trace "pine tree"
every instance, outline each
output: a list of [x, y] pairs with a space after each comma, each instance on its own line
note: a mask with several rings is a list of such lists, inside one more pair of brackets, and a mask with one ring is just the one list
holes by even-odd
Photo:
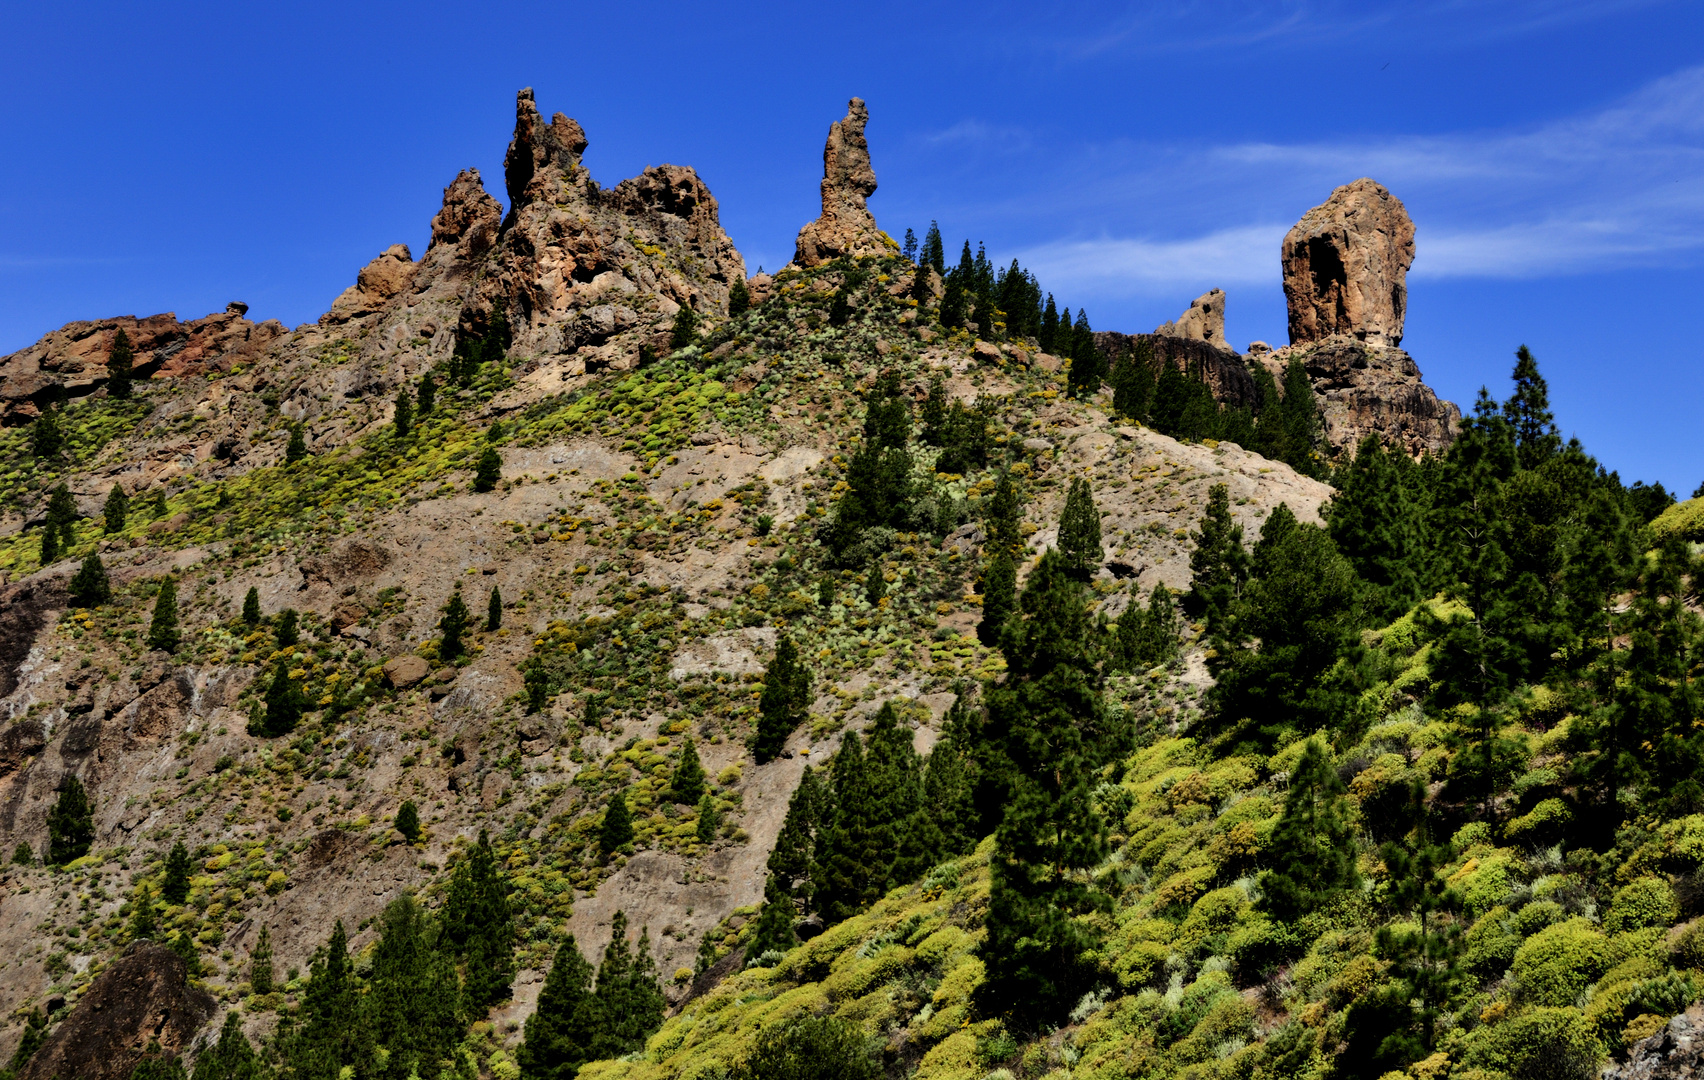
[[61, 785], [58, 797], [48, 815], [49, 843], [47, 863], [51, 865], [63, 865], [87, 854], [94, 838], [92, 806], [81, 780], [73, 774], [67, 774]]
[[103, 511], [105, 532], [110, 535], [121, 532], [125, 527], [129, 509], [129, 499], [121, 484], [115, 483], [110, 490]]
[[829, 798], [824, 801], [824, 813], [818, 827], [811, 877], [810, 906], [830, 925], [858, 912], [866, 890], [876, 891], [871, 879], [877, 869], [860, 863], [857, 836], [871, 812], [868, 804], [874, 795], [869, 791], [863, 741], [855, 731], [848, 731], [830, 763]]
[[186, 847], [180, 839], [169, 851], [164, 864], [164, 874], [161, 886], [161, 896], [168, 904], [181, 905], [187, 901], [190, 889], [190, 878], [193, 868], [193, 863]]
[[245, 594], [241, 618], [243, 623], [251, 628], [258, 625], [262, 617], [258, 592], [258, 588], [251, 586]]
[[62, 483], [53, 488], [46, 511], [46, 531], [56, 534], [56, 548], [62, 552], [68, 550], [75, 542], [75, 523], [77, 519], [76, 505], [67, 484]]
[[[1076, 322], [1070, 332], [1070, 357], [1072, 362], [1068, 375], [1068, 387], [1070, 396], [1080, 398], [1091, 396], [1099, 392], [1106, 373], [1104, 360], [1094, 342], [1085, 311], [1079, 308]], [[1062, 321], [1061, 334], [1065, 330]]]
[[272, 947], [269, 928], [264, 922], [260, 927], [250, 957], [250, 990], [253, 995], [267, 995], [275, 990], [275, 979]]
[[601, 821], [599, 833], [599, 844], [605, 855], [614, 855], [633, 841], [634, 833], [630, 811], [627, 805], [625, 789], [612, 794]]
[[1119, 620], [1112, 650], [1110, 669], [1117, 671], [1143, 671], [1168, 661], [1176, 656], [1179, 648], [1176, 614], [1170, 592], [1163, 583], [1157, 583], [1151, 593], [1147, 607], [1143, 608], [1134, 595]]
[[339, 918], [324, 949], [314, 954], [294, 1031], [281, 1041], [284, 1059], [289, 1071], [299, 1077], [335, 1078], [344, 1067], [353, 1070], [366, 1066], [371, 1056], [372, 1039], [355, 972], [349, 959], [347, 935]]
[[1422, 598], [1432, 579], [1425, 524], [1430, 494], [1410, 459], [1399, 451], [1387, 451], [1375, 435], [1368, 434], [1359, 445], [1353, 460], [1333, 474], [1338, 493], [1322, 509], [1333, 541], [1368, 588], [1370, 605], [1376, 618], [1387, 622], [1399, 616]]
[[771, 873], [766, 877], [763, 903], [759, 910], [746, 955], [752, 961], [771, 953], [784, 953], [798, 943], [793, 927], [796, 912], [793, 898], [780, 883], [775, 874]]
[[917, 808], [920, 797], [920, 769], [909, 730], [900, 726], [892, 701], [883, 704], [862, 743], [849, 733], [831, 767], [832, 809], [818, 832], [816, 865], [811, 901], [827, 922], [841, 921], [872, 903], [897, 882], [894, 873], [907, 822]]
[[122, 327], [116, 331], [107, 359], [107, 393], [110, 398], [121, 400], [131, 398], [132, 392], [134, 351], [128, 335]]
[[593, 971], [580, 952], [574, 936], [570, 933], [559, 946], [533, 1012], [526, 1021], [523, 1041], [514, 1055], [524, 1080], [573, 1080], [580, 1068], [589, 1060], [589, 1050], [601, 1020], [598, 1004], [591, 992]]
[[156, 520], [165, 518], [169, 512], [167, 495], [164, 488], [156, 491], [151, 507], [151, 515]]
[[934, 291], [931, 275], [932, 269], [927, 262], [921, 262], [913, 273], [908, 297], [916, 302], [920, 311], [934, 300]]
[[39, 563], [43, 568], [59, 560], [61, 552], [61, 530], [50, 524], [42, 530], [39, 552]]
[[1549, 406], [1547, 381], [1541, 376], [1536, 360], [1524, 343], [1516, 350], [1517, 361], [1512, 374], [1514, 391], [1502, 407], [1502, 415], [1512, 429], [1520, 469], [1534, 469], [1562, 450], [1562, 441]]
[[38, 461], [48, 462], [59, 458], [64, 448], [64, 436], [59, 422], [58, 410], [49, 407], [44, 409], [33, 423], [31, 429], [31, 452]]
[[905, 232], [901, 249], [904, 257], [909, 261], [915, 262], [919, 243], [918, 239], [913, 229], [908, 227]]
[[291, 426], [285, 454], [285, 464], [293, 464], [307, 456], [307, 449], [305, 441], [303, 424], [296, 424]]
[[1184, 600], [1189, 610], [1206, 618], [1210, 634], [1224, 633], [1224, 624], [1239, 596], [1248, 575], [1247, 555], [1242, 542], [1242, 527], [1232, 521], [1229, 507], [1228, 486], [1216, 483], [1210, 488], [1208, 505], [1199, 528], [1190, 537], [1194, 545], [1190, 561], [1192, 576], [1191, 589]]
[[695, 839], [701, 844], [709, 844], [713, 841], [720, 826], [720, 817], [710, 793], [706, 791], [698, 801]]
[[986, 522], [987, 546], [989, 550], [1004, 550], [1015, 555], [1022, 547], [1022, 499], [1010, 471], [1002, 469], [997, 480], [995, 490], [989, 501]]
[[158, 925], [157, 914], [153, 900], [146, 886], [139, 886], [132, 896], [129, 929], [130, 941], [154, 940], [158, 933]]
[[280, 648], [288, 648], [297, 645], [300, 639], [299, 624], [299, 613], [293, 608], [286, 608], [280, 614], [274, 633], [275, 644]]
[[691, 345], [696, 338], [697, 320], [696, 314], [690, 306], [683, 304], [678, 309], [671, 328], [671, 337], [669, 347], [671, 351], [678, 351]]
[[538, 713], [548, 705], [551, 695], [551, 681], [549, 673], [542, 664], [532, 662], [523, 668], [523, 679], [528, 713]]
[[487, 445], [481, 453], [477, 461], [475, 477], [473, 483], [473, 490], [480, 493], [487, 493], [495, 489], [502, 477], [502, 456], [495, 446]]
[[494, 632], [501, 628], [503, 604], [499, 588], [494, 585], [489, 594], [485, 629], [487, 633]]
[[477, 844], [457, 864], [447, 891], [442, 928], [447, 941], [465, 961], [466, 975], [463, 990], [466, 1008], [476, 1013], [509, 996], [515, 971], [515, 925], [507, 900], [507, 891], [486, 831], [482, 829]]
[[20, 1073], [23, 1067], [46, 1040], [48, 1033], [48, 1018], [37, 1008], [32, 1008], [25, 1021], [25, 1028], [15, 1049], [7, 1071], [14, 1075]]
[[[1156, 432], [1177, 438], [1183, 430], [1185, 414], [1191, 400], [1194, 387], [1183, 367], [1170, 359], [1161, 359], [1148, 421]], [[1256, 376], [1257, 380], [1262, 369], [1257, 368]]]
[[1106, 831], [1091, 794], [1095, 771], [1121, 751], [1127, 740], [1123, 729], [1114, 727], [1101, 699], [1093, 629], [1080, 587], [1057, 551], [1048, 550], [1032, 572], [1001, 638], [1008, 677], [987, 694], [987, 726], [1005, 764], [1003, 812], [997, 828], [986, 939], [979, 951], [988, 971], [977, 1002], [989, 1014], [1008, 1014], [1021, 1030], [1059, 1020], [1087, 988], [1095, 973], [1088, 955], [1095, 943], [1094, 933], [1075, 916], [1108, 906], [1109, 901], [1086, 875], [1107, 853]]
[[993, 548], [983, 573], [982, 616], [977, 629], [978, 640], [984, 645], [992, 647], [998, 643], [1002, 628], [1016, 607], [1016, 567], [1009, 549], [1003, 546]]
[[1134, 348], [1122, 355], [1113, 370], [1111, 380], [1113, 388], [1113, 409], [1117, 413], [1139, 423], [1148, 419], [1155, 391], [1155, 381], [1153, 369], [1152, 346], [1146, 338], [1138, 338]]
[[422, 419], [428, 416], [434, 411], [437, 386], [436, 376], [434, 370], [428, 370], [421, 375], [416, 385], [415, 408], [415, 415]]
[[926, 818], [930, 829], [939, 836], [938, 863], [940, 855], [950, 856], [964, 854], [974, 849], [979, 840], [978, 819], [972, 795], [972, 776], [966, 749], [953, 731], [948, 731], [934, 746], [924, 764], [922, 801], [912, 819]]
[[1085, 477], [1072, 480], [1058, 528], [1058, 549], [1066, 571], [1085, 581], [1100, 567], [1104, 554], [1101, 544], [1101, 529], [1100, 514], [1094, 503], [1089, 482]]
[[1308, 741], [1290, 777], [1283, 810], [1273, 832], [1270, 848], [1276, 864], [1262, 877], [1262, 907], [1279, 921], [1293, 922], [1324, 905], [1335, 895], [1359, 886], [1353, 834], [1345, 816], [1345, 789], [1323, 744], [1316, 738]]
[[688, 736], [684, 742], [679, 759], [671, 779], [669, 794], [670, 799], [677, 804], [696, 805], [707, 791], [706, 784], [706, 775], [692, 739]]
[[749, 288], [744, 278], [736, 278], [729, 291], [729, 317], [737, 317], [750, 309], [751, 305], [751, 296]]
[[421, 826], [417, 808], [412, 800], [405, 800], [399, 808], [394, 820], [394, 827], [400, 833], [411, 843], [418, 839], [421, 832]]
[[469, 627], [470, 614], [458, 587], [443, 609], [443, 613], [438, 625], [441, 635], [438, 657], [447, 662], [452, 661], [463, 655], [465, 648], [463, 638]]
[[787, 814], [767, 861], [767, 870], [790, 896], [802, 898], [807, 894], [816, 846], [816, 836], [826, 808], [825, 803], [828, 795], [818, 773], [808, 766], [790, 797]]
[[812, 672], [801, 660], [789, 634], [784, 631], [780, 635], [775, 655], [765, 672], [764, 687], [759, 700], [759, 718], [752, 740], [751, 749], [757, 764], [765, 764], [779, 756], [788, 737], [805, 719], [810, 702]]
[[922, 429], [919, 436], [921, 441], [929, 445], [938, 447], [945, 445], [945, 423], [947, 415], [948, 397], [942, 377], [938, 374], [931, 379], [926, 399], [921, 410]]
[[291, 734], [306, 710], [307, 702], [304, 690], [299, 681], [291, 677], [291, 656], [283, 656], [275, 662], [272, 676], [264, 695], [264, 716], [261, 731], [250, 731], [257, 735], [274, 737]]
[[879, 606], [887, 591], [887, 585], [884, 568], [879, 560], [873, 560], [866, 572], [865, 600], [872, 607]]
[[661, 1024], [666, 1003], [658, 984], [647, 930], [643, 930], [636, 950], [627, 941], [628, 924], [624, 913], [618, 910], [612, 920], [612, 936], [599, 967], [594, 994], [602, 1021], [591, 1048], [593, 1057], [598, 1059], [622, 1056], [643, 1047], [645, 1041]]
[[922, 246], [920, 264], [932, 267], [938, 275], [946, 273], [943, 237], [937, 223], [933, 219]]
[[72, 579], [68, 589], [70, 602], [73, 607], [93, 608], [111, 601], [110, 580], [98, 553], [92, 551], [82, 562], [77, 573]]
[[[434, 1072], [440, 1060], [448, 1055], [457, 1037], [458, 992], [452, 959], [435, 948], [429, 918], [412, 896], [406, 893], [389, 903], [379, 918], [380, 938], [373, 951], [365, 1008], [374, 1043], [386, 1050], [382, 1076], [397, 1080]], [[483, 975], [470, 957], [468, 973], [470, 984], [477, 982]], [[475, 1008], [482, 1008], [485, 1001], [475, 1001]]]
[[162, 580], [157, 596], [147, 637], [148, 649], [175, 652], [180, 642], [175, 582], [169, 577]]
[[413, 398], [405, 387], [399, 390], [395, 399], [393, 415], [393, 428], [396, 439], [400, 441], [408, 437], [413, 425], [415, 406]]
[[1449, 844], [1433, 842], [1425, 809], [1426, 787], [1416, 779], [1407, 790], [1403, 816], [1414, 825], [1403, 839], [1382, 845], [1381, 856], [1390, 875], [1389, 903], [1413, 920], [1406, 926], [1384, 925], [1375, 936], [1379, 955], [1392, 962], [1392, 970], [1402, 989], [1394, 997], [1409, 1013], [1411, 1024], [1382, 1038], [1375, 1055], [1397, 1069], [1429, 1055], [1434, 1050], [1436, 1021], [1448, 1011], [1459, 989], [1460, 927], [1441, 918], [1459, 908], [1460, 897], [1444, 877], [1456, 855]]
[[270, 1075], [271, 1070], [249, 1042], [242, 1029], [242, 1016], [236, 1009], [227, 1012], [218, 1040], [213, 1046], [203, 1051], [196, 1061], [191, 1080], [263, 1080]]

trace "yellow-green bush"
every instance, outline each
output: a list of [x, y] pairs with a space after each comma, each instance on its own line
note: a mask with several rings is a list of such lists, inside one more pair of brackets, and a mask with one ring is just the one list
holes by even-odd
[[1542, 930], [1528, 939], [1515, 952], [1512, 968], [1523, 998], [1535, 1004], [1553, 1006], [1571, 1005], [1584, 989], [1608, 970], [1616, 954], [1596, 924], [1583, 917], [1576, 917]]
[[1617, 891], [1604, 920], [1604, 929], [1612, 934], [1651, 927], [1671, 925], [1678, 913], [1678, 904], [1673, 890], [1666, 881], [1652, 877], [1645, 877], [1636, 880]]

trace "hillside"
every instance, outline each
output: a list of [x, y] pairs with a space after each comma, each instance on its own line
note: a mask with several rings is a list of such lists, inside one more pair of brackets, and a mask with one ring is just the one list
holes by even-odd
[[1368, 179], [1338, 189], [1285, 239], [1292, 343], [1231, 350], [1217, 289], [1153, 333], [1095, 332], [1024, 273], [970, 252], [949, 269], [938, 232], [913, 251], [877, 228], [862, 101], [829, 130], [821, 203], [786, 269], [750, 277], [693, 170], [663, 165], [606, 189], [581, 164], [586, 132], [521, 92], [505, 167], [506, 210], [468, 169], [447, 188], [424, 257], [390, 247], [311, 325], [249, 322], [245, 305], [185, 323], [170, 314], [74, 322], [0, 364], [0, 849], [14, 855], [0, 876], [0, 1054], [20, 1079], [271, 1072], [312, 1078], [858, 1076], [1570, 1077], [1678, 1051], [1663, 1026], [1697, 997], [1700, 812], [1692, 506], [1614, 476], [1556, 434], [1536, 361], [1522, 348], [1512, 397], [1462, 416], [1428, 389], [1400, 344], [1414, 229], [1399, 201]]

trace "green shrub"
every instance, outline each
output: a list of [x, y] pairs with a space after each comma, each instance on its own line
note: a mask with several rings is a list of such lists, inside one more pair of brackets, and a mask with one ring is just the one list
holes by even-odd
[[1604, 927], [1611, 934], [1651, 927], [1671, 925], [1678, 913], [1678, 905], [1674, 892], [1667, 882], [1653, 877], [1644, 877], [1636, 880], [1616, 892], [1604, 921]]
[[1524, 998], [1536, 1004], [1556, 1006], [1571, 1005], [1584, 989], [1607, 971], [1614, 959], [1614, 952], [1604, 935], [1588, 918], [1577, 917], [1542, 930], [1519, 947], [1514, 956], [1512, 968]]
[[1704, 541], [1704, 498], [1695, 498], [1671, 506], [1650, 523], [1649, 528], [1655, 537], [1661, 539], [1673, 535], [1689, 541]]
[[1466, 1062], [1484, 1069], [1497, 1071], [1517, 1079], [1592, 1080], [1597, 1074], [1597, 1065], [1603, 1053], [1579, 1010], [1572, 1008], [1538, 1008], [1510, 1019], [1478, 1028], [1467, 1039]]

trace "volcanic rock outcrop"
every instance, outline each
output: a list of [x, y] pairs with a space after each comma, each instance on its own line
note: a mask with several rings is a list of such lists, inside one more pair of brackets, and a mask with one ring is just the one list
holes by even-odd
[[1157, 335], [1188, 340], [1203, 341], [1222, 349], [1229, 349], [1225, 337], [1225, 295], [1222, 289], [1215, 288], [1195, 299], [1188, 309], [1174, 321], [1163, 324], [1153, 332]]
[[1291, 345], [1261, 358], [1280, 380], [1283, 366], [1290, 358], [1300, 358], [1321, 401], [1326, 442], [1339, 453], [1349, 453], [1369, 433], [1410, 454], [1442, 450], [1452, 443], [1461, 414], [1454, 404], [1440, 399], [1424, 382], [1415, 361], [1401, 348], [1407, 300], [1405, 277], [1415, 255], [1414, 226], [1401, 202], [1377, 182], [1364, 178], [1337, 188], [1326, 202], [1308, 211], [1284, 238], [1281, 254]]
[[796, 241], [795, 265], [809, 268], [839, 257], [882, 254], [887, 250], [886, 242], [865, 201], [878, 188], [864, 132], [869, 113], [863, 100], [855, 97], [850, 100], [847, 116], [833, 123], [824, 150], [824, 176], [821, 182], [822, 216], [802, 228]]
[[1401, 202], [1373, 180], [1364, 178], [1335, 189], [1326, 202], [1308, 211], [1286, 235], [1282, 247], [1283, 283], [1288, 305], [1290, 342], [1298, 345], [1341, 334], [1371, 345], [1396, 347], [1401, 344], [1407, 299], [1405, 275], [1415, 256], [1414, 225]]
[[286, 331], [275, 319], [257, 324], [245, 319], [247, 305], [233, 302], [224, 311], [181, 323], [172, 312], [141, 318], [127, 316], [72, 322], [48, 334], [30, 346], [0, 359], [0, 423], [10, 426], [31, 422], [51, 400], [88, 396], [105, 385], [107, 359], [118, 331], [125, 330], [135, 354], [132, 370], [137, 377], [192, 375], [231, 370], [240, 363], [251, 363]]
[[80, 1080], [118, 1080], [128, 1076], [151, 1042], [167, 1054], [185, 1050], [199, 1029], [214, 1014], [215, 1000], [206, 991], [188, 986], [186, 962], [165, 946], [143, 941], [135, 943], [91, 984], [69, 1016], [48, 1038], [20, 1071], [20, 1080], [76, 1077]]

